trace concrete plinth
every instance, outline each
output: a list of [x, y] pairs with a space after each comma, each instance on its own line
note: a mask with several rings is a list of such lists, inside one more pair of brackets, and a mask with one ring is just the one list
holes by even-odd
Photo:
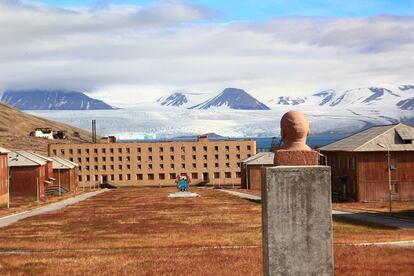
[[264, 275], [333, 275], [332, 225], [331, 210], [331, 200], [330, 167], [324, 166], [279, 166], [262, 169], [262, 207]]
[[200, 194], [189, 192], [175, 192], [177, 193], [172, 193], [167, 197], [172, 198], [189, 198], [198, 197], [199, 195]]

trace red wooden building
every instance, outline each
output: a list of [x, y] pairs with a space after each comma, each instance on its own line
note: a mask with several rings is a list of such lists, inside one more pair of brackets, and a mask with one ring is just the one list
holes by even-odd
[[78, 164], [62, 158], [56, 157], [52, 157], [53, 163], [53, 170], [55, 178], [55, 182], [54, 185], [56, 186], [61, 185], [59, 186], [63, 188], [69, 192], [73, 192], [77, 190], [78, 186]]
[[[401, 123], [400, 124], [381, 126], [376, 126], [355, 134], [336, 142], [320, 148], [321, 153], [327, 156], [328, 162], [332, 169], [332, 184], [333, 198], [362, 202], [388, 201], [390, 189], [392, 196], [392, 200], [414, 200], [414, 128]], [[390, 179], [389, 177], [388, 168], [390, 168]]]
[[43, 198], [45, 195], [45, 191], [47, 167], [47, 162], [43, 159], [37, 157], [37, 156], [25, 151], [11, 151], [9, 154], [10, 180], [10, 196], [13, 197], [19, 196], [24, 197]]
[[10, 151], [0, 147], [0, 207], [6, 206], [8, 202], [8, 154]]
[[256, 190], [261, 190], [262, 174], [262, 168], [274, 166], [274, 152], [260, 152], [255, 155], [241, 161], [241, 184], [242, 188]]

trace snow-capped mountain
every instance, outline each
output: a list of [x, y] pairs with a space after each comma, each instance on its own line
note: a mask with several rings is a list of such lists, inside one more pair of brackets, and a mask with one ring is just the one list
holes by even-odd
[[191, 107], [188, 109], [206, 109], [222, 107], [228, 107], [229, 109], [244, 110], [270, 110], [270, 108], [253, 97], [245, 91], [241, 89], [233, 88], [226, 88], [218, 95], [206, 101]]
[[94, 99], [89, 97], [83, 93], [74, 91], [63, 91], [57, 90], [53, 91], [35, 90], [7, 90], [0, 94], [0, 101], [22, 110], [94, 110], [115, 109], [113, 107], [100, 100]]
[[162, 106], [172, 106], [179, 107], [188, 103], [188, 101], [187, 97], [184, 93], [178, 92], [176, 92], [166, 97], [162, 97], [157, 100]]
[[274, 103], [278, 105], [298, 105], [306, 102], [307, 98], [305, 96], [304, 98], [300, 97], [281, 96], [280, 96], [274, 100], [273, 99], [269, 102], [272, 103]]
[[288, 105], [292, 106], [301, 105], [322, 106], [334, 108], [345, 108], [368, 107], [383, 107], [407, 110], [412, 110], [414, 106], [414, 96], [413, 98], [414, 89], [414, 85], [404, 85], [397, 87], [375, 87], [359, 88], [341, 91], [342, 90], [326, 90], [318, 92], [306, 97], [298, 98], [293, 98], [286, 96], [280, 96], [277, 101], [277, 105]]

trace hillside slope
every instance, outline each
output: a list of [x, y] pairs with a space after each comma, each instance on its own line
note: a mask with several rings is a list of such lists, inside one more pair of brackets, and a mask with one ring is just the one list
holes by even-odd
[[[75, 142], [73, 143], [87, 142], [91, 140], [91, 134], [87, 131], [62, 123], [48, 120], [25, 113], [5, 104], [0, 103], [0, 146], [9, 149], [31, 150], [43, 154], [47, 154], [47, 145], [50, 143], [66, 143]], [[55, 140], [49, 140], [42, 138], [29, 137], [30, 132], [39, 127], [42, 128], [51, 128], [54, 130], [62, 130], [66, 131], [67, 139]], [[78, 132], [81, 137], [75, 137], [73, 132]]]

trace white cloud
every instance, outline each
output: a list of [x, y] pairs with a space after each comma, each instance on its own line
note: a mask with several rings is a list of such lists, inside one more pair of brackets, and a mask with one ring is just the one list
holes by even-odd
[[329, 88], [347, 88], [388, 83], [407, 83], [411, 81], [414, 70], [412, 55], [414, 51], [414, 17], [330, 18], [300, 17], [283, 17], [264, 22], [249, 23], [245, 22], [213, 23], [204, 21], [216, 15], [212, 11], [183, 2], [163, 1], [146, 7], [113, 5], [96, 8], [54, 8], [43, 5], [26, 4], [16, 1], [2, 1], [0, 5], [0, 88], [13, 88], [26, 87], [78, 89], [94, 92], [110, 102], [121, 102], [155, 98], [174, 89], [185, 89], [200, 92], [218, 92], [228, 86], [244, 88], [259, 98], [267, 98], [280, 94], [302, 94]]

